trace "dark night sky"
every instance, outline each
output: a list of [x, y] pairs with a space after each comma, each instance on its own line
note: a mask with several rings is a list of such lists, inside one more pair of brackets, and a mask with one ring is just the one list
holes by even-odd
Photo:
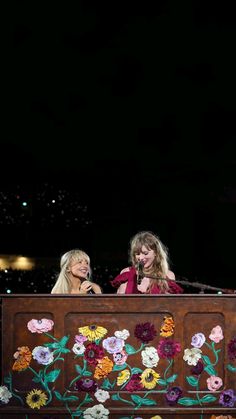
[[3, 188], [20, 181], [32, 187], [46, 178], [58, 184], [62, 183], [73, 189], [78, 187], [86, 195], [97, 219], [97, 230], [93, 232], [93, 251], [99, 245], [104, 250], [127, 251], [128, 241], [132, 234], [141, 229], [153, 229], [169, 247], [174, 267], [180, 274], [233, 277], [235, 273], [234, 256], [236, 188], [235, 175], [235, 116], [236, 110], [235, 15], [228, 3], [185, 1], [171, 1], [132, 5], [128, 2], [76, 2], [76, 6], [69, 5], [55, 8], [18, 4], [6, 30], [5, 88], [3, 122], [5, 132], [1, 140], [1, 184]]

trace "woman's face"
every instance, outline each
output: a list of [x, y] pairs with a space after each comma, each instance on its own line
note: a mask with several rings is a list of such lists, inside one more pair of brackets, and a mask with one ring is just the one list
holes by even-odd
[[153, 250], [148, 248], [144, 245], [143, 245], [140, 252], [135, 255], [137, 262], [141, 262], [143, 266], [143, 268], [147, 269], [152, 267], [155, 258], [155, 254]]
[[89, 262], [84, 258], [80, 258], [76, 260], [72, 260], [69, 266], [69, 269], [72, 275], [76, 277], [86, 279], [88, 276], [90, 269]]

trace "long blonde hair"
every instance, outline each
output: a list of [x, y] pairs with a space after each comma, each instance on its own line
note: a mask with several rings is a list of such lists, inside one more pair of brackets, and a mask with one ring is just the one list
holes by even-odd
[[133, 266], [137, 265], [136, 255], [140, 253], [142, 249], [142, 246], [144, 246], [148, 249], [154, 251], [155, 257], [152, 268], [145, 272], [144, 269], [144, 274], [156, 276], [162, 279], [156, 279], [150, 278], [149, 292], [157, 284], [163, 292], [168, 292], [169, 287], [166, 279], [168, 274], [169, 269], [168, 254], [168, 250], [166, 246], [162, 243], [158, 236], [150, 231], [141, 231], [131, 238], [130, 243], [130, 251], [129, 255], [130, 261]]
[[60, 263], [60, 267], [61, 269], [56, 282], [51, 292], [51, 294], [69, 294], [70, 292], [70, 279], [68, 274], [68, 270], [71, 262], [77, 261], [83, 259], [85, 259], [88, 263], [88, 265], [89, 271], [87, 280], [91, 280], [92, 270], [91, 272], [90, 261], [90, 257], [82, 250], [78, 249], [74, 249], [67, 252], [61, 256]]

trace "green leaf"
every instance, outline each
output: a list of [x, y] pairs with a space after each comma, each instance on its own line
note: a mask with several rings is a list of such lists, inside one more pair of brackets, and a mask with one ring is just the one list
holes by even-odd
[[179, 404], [186, 406], [189, 406], [196, 405], [200, 404], [198, 400], [186, 397], [182, 398], [181, 397], [178, 401], [178, 405]]
[[114, 365], [113, 370], [114, 371], [119, 371], [124, 370], [127, 366], [126, 362], [125, 364], [121, 365]]
[[92, 375], [92, 372], [88, 371], [83, 371], [83, 376], [87, 376], [87, 377]]
[[45, 375], [44, 381], [47, 383], [50, 382], [55, 382], [59, 375], [61, 371], [60, 369], [56, 369], [52, 371]]
[[212, 365], [207, 365], [209, 366], [204, 367], [204, 370], [210, 375], [218, 376], [217, 375], [217, 373]]
[[39, 383], [41, 381], [40, 377], [36, 376], [33, 378], [32, 377], [32, 381], [36, 383]]
[[228, 370], [232, 372], [236, 372], [236, 367], [234, 367], [230, 364], [228, 364], [227, 367]]
[[130, 354], [135, 354], [136, 352], [135, 348], [129, 344], [125, 344], [125, 349], [127, 353], [127, 354], [132, 355]]
[[59, 342], [59, 345], [62, 347], [64, 347], [67, 343], [69, 339], [69, 334], [68, 336], [64, 336]]
[[201, 398], [201, 402], [206, 403], [208, 403], [213, 402], [217, 400], [217, 398], [212, 395], [208, 394], [209, 395], [206, 395]]
[[54, 393], [57, 399], [61, 401], [63, 400], [63, 396], [57, 391], [54, 391]]
[[159, 379], [158, 381], [158, 385], [161, 385], [166, 386], [167, 385], [167, 381], [162, 379]]
[[132, 376], [134, 374], [138, 374], [144, 372], [139, 368], [132, 368], [131, 370]]
[[120, 397], [116, 394], [115, 394], [111, 396], [111, 399], [115, 401], [119, 401], [120, 399]]
[[59, 347], [58, 343], [54, 342], [55, 343], [44, 343], [44, 346], [49, 348], [54, 349]]
[[173, 383], [176, 379], [178, 376], [179, 375], [175, 374], [170, 377], [166, 379], [168, 380], [166, 380], [168, 384], [169, 383]]
[[80, 365], [76, 364], [75, 367], [77, 373], [82, 375], [82, 367], [81, 369]]
[[70, 396], [66, 397], [68, 396], [64, 397], [63, 396], [63, 401], [67, 402], [68, 401], [77, 401], [80, 399], [76, 396], [72, 396], [74, 395]]
[[11, 383], [11, 378], [6, 376], [4, 378], [4, 383], [8, 384]]
[[204, 355], [202, 355], [202, 358], [205, 364], [207, 365], [211, 365], [211, 361], [208, 356]]
[[146, 398], [143, 398], [137, 395], [131, 395], [131, 399], [138, 405], [145, 405], [149, 406], [158, 404], [154, 401], [154, 400]]
[[105, 390], [109, 390], [112, 389], [112, 385], [109, 380], [110, 379], [105, 378], [107, 379], [104, 379], [103, 384], [102, 382], [101, 388]]
[[194, 378], [196, 377], [191, 376], [187, 376], [186, 379], [189, 384], [194, 387], [196, 387], [198, 384], [198, 379]]

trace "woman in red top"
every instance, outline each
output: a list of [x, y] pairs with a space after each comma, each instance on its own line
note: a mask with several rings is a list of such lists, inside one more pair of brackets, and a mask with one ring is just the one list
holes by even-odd
[[132, 266], [122, 270], [120, 274], [111, 281], [112, 286], [117, 287], [117, 294], [134, 294], [138, 293], [149, 294], [177, 294], [185, 292], [175, 281], [175, 276], [173, 272], [169, 270], [168, 257], [167, 249], [156, 235], [149, 231], [141, 231], [132, 238], [130, 242], [130, 259]]

